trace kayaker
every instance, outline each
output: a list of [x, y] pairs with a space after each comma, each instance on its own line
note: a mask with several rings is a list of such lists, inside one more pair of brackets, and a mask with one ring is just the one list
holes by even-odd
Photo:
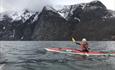
[[89, 48], [88, 43], [86, 39], [87, 38], [83, 38], [81, 42], [79, 43], [76, 42], [76, 44], [80, 45], [81, 50], [79, 51], [85, 52], [89, 52], [89, 50], [88, 46]]

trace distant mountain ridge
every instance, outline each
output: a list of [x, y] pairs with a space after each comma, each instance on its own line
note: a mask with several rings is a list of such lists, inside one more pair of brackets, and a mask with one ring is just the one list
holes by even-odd
[[41, 12], [34, 12], [27, 10], [24, 11], [20, 14], [18, 14], [18, 12], [9, 13], [5, 14], [0, 14], [0, 16], [3, 16], [0, 19], [0, 40], [33, 40], [31, 41], [38, 40], [60, 40], [58, 41], [65, 40], [71, 40], [71, 38], [72, 36], [77, 37], [78, 40], [81, 40], [81, 38], [85, 37], [89, 40], [115, 40], [115, 23], [114, 25], [115, 19], [115, 11], [108, 10], [100, 1], [93, 1], [89, 3], [84, 3], [73, 5], [64, 6], [62, 9], [58, 10], [50, 6], [45, 6]]

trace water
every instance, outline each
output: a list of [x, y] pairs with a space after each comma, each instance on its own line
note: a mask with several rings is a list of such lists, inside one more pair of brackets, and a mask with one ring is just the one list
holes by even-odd
[[[2, 61], [4, 58], [4, 62], [1, 62], [0, 67], [0, 70], [115, 70], [115, 57], [87, 57], [87, 59], [81, 59], [75, 58], [71, 56], [63, 54], [55, 54], [48, 52], [45, 51], [44, 48], [49, 47], [63, 47], [80, 48], [77, 45], [69, 41], [1, 41], [0, 44], [0, 50], [1, 54], [0, 57], [0, 61]], [[90, 44], [91, 49], [97, 51], [106, 51], [111, 52], [115, 50], [115, 42], [113, 41], [91, 41]], [[81, 58], [81, 56], [77, 56], [80, 58]]]

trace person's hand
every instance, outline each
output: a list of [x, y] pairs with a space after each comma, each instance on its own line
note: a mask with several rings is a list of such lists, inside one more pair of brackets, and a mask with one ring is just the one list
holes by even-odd
[[76, 43], [76, 41], [72, 36], [72, 42]]

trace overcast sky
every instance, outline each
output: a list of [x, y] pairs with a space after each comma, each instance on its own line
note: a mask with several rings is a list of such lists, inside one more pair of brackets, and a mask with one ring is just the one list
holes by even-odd
[[[44, 7], [42, 6], [49, 5], [53, 5], [51, 6], [60, 5], [69, 5], [73, 4], [84, 3], [89, 2], [94, 0], [0, 0], [0, 12], [2, 12], [8, 10], [22, 10], [27, 8], [33, 10], [40, 10]], [[113, 10], [115, 10], [115, 0], [99, 0], [105, 5], [106, 5], [107, 8]]]

